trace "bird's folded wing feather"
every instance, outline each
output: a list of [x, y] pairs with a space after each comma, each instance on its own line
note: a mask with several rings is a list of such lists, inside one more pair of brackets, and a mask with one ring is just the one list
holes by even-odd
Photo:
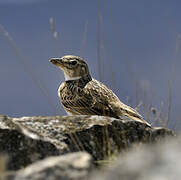
[[75, 112], [79, 113], [80, 114], [101, 115], [111, 116], [112, 117], [116, 117], [117, 119], [117, 113], [111, 105], [110, 103], [114, 97], [110, 96], [110, 92], [106, 91], [103, 87], [98, 85], [97, 82], [92, 81], [88, 83], [82, 90], [78, 91], [73, 99], [69, 98], [66, 98], [62, 99], [62, 101], [63, 105], [67, 108], [69, 108]]
[[109, 89], [103, 84], [99, 82], [96, 80], [92, 80], [82, 89], [76, 93], [75, 97], [73, 99], [69, 98], [63, 99], [62, 102], [64, 106], [68, 109], [72, 109], [70, 110], [75, 112], [74, 113], [80, 114], [95, 115], [103, 115], [118, 118], [122, 115], [127, 116], [131, 118], [148, 124], [138, 112], [132, 108], [122, 103], [116, 95]]

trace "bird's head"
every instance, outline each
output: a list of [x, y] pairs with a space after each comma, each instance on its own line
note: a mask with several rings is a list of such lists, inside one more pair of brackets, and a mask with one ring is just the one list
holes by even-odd
[[79, 79], [85, 76], [89, 75], [89, 71], [88, 66], [84, 60], [80, 57], [71, 55], [67, 55], [60, 58], [51, 58], [50, 61], [53, 64], [57, 66], [63, 71], [65, 76], [65, 80], [74, 80]]

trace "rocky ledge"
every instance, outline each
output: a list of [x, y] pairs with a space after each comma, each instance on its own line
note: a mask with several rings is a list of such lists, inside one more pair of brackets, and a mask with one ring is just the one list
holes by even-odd
[[[83, 179], [87, 178], [87, 175], [92, 166], [92, 164], [97, 165], [102, 161], [117, 157], [119, 153], [128, 151], [138, 145], [159, 142], [166, 136], [174, 136], [174, 134], [171, 130], [164, 128], [152, 128], [143, 123], [131, 120], [131, 119], [124, 117], [120, 120], [114, 118], [98, 116], [55, 116], [47, 117], [43, 116], [29, 117], [13, 118], [2, 115], [0, 117], [0, 151], [1, 155], [0, 166], [0, 174], [7, 175], [7, 178], [12, 179], [18, 178], [21, 179], [27, 179], [23, 175], [28, 173], [28, 179], [44, 179], [46, 177], [50, 177], [50, 179], [55, 179], [58, 177], [66, 177], [60, 179]], [[45, 176], [43, 177], [39, 176], [43, 171]], [[80, 150], [88, 153], [80, 153]], [[11, 172], [11, 170], [16, 170], [15, 172]], [[48, 156], [56, 156], [55, 158]], [[74, 172], [73, 174], [66, 172]], [[5, 167], [6, 162], [7, 162], [7, 166]], [[79, 153], [74, 153], [72, 152], [79, 152]], [[72, 153], [74, 154], [66, 154], [68, 153]], [[78, 167], [77, 169], [72, 167]], [[69, 174], [70, 176], [66, 175], [64, 174]], [[64, 160], [69, 160], [68, 162]]]

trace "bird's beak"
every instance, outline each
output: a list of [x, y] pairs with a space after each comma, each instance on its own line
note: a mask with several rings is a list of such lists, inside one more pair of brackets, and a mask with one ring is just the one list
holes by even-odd
[[51, 58], [49, 61], [53, 64], [60, 67], [63, 67], [63, 62], [61, 58]]

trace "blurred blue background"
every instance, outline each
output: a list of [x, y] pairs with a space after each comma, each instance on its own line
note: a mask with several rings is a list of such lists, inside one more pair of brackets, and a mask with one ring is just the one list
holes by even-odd
[[[172, 128], [179, 128], [181, 115], [181, 70], [180, 51], [181, 13], [180, 9], [181, 5], [181, 1], [159, 0], [148, 1], [142, 0], [132, 1], [134, 0], [100, 0], [100, 9], [97, 0], [88, 1], [82, 0], [0, 0], [0, 93], [0, 113], [11, 116], [20, 116], [65, 114], [58, 100], [57, 91], [59, 84], [64, 80], [63, 73], [49, 63], [49, 58], [71, 54], [81, 56], [88, 62], [91, 74], [97, 79], [101, 79], [104, 83], [114, 91], [123, 102], [134, 107], [140, 105], [140, 113], [144, 115], [146, 119], [154, 120], [154, 114], [150, 113], [151, 108], [156, 108], [157, 115], [163, 119], [168, 118], [168, 111], [170, 116], [168, 126]], [[53, 33], [50, 26], [50, 18], [53, 18], [55, 29], [58, 34], [57, 39], [53, 38]], [[98, 68], [98, 47], [100, 52], [101, 72]]]

